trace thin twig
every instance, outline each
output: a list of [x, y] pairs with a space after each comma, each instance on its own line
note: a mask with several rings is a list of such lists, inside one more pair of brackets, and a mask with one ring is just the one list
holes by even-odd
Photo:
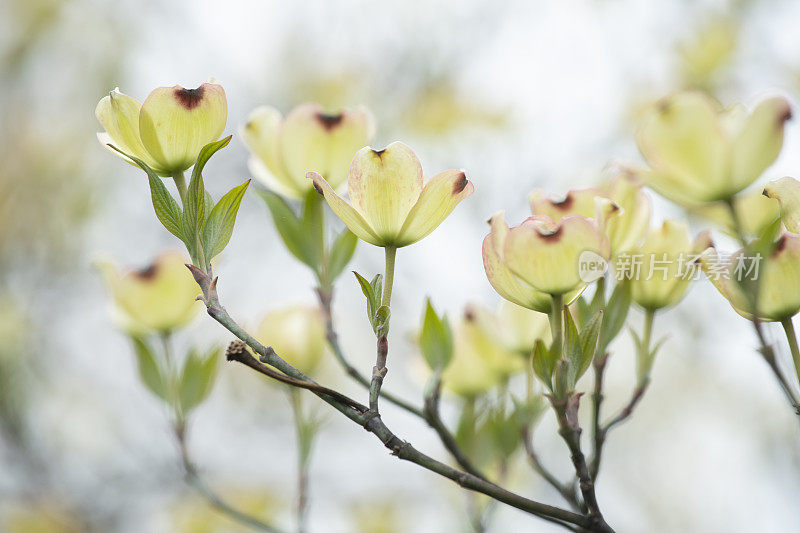
[[522, 428], [522, 439], [527, 458], [532, 468], [552, 487], [565, 499], [574, 510], [579, 511], [584, 511], [582, 503], [580, 502], [576, 493], [577, 488], [574, 483], [563, 483], [551, 472], [547, 469], [541, 461], [533, 445], [533, 433], [529, 425]]
[[[319, 287], [316, 291], [324, 317], [326, 325], [326, 337], [336, 359], [350, 377], [368, 390], [370, 386], [370, 380], [360, 373], [358, 369], [349, 363], [338, 341], [338, 335], [335, 330], [332, 317], [332, 295], [330, 290], [324, 290]], [[410, 413], [415, 415], [422, 419], [425, 418], [423, 410], [413, 405], [400, 397], [382, 389], [381, 393], [381, 397]]]
[[190, 458], [187, 444], [185, 427], [175, 427], [175, 433], [179, 448], [187, 482], [216, 509], [238, 522], [255, 530], [262, 531], [268, 533], [283, 533], [281, 530], [241, 511], [233, 507], [211, 489], [203, 480], [200, 476], [196, 467]]
[[467, 455], [460, 447], [454, 436], [450, 432], [445, 425], [441, 418], [439, 407], [440, 393], [441, 384], [439, 380], [435, 381], [426, 397], [425, 402], [425, 417], [428, 423], [436, 432], [444, 446], [462, 468], [467, 472], [479, 478], [486, 480], [485, 475], [475, 466]]
[[581, 429], [578, 420], [578, 411], [580, 394], [571, 393], [563, 400], [557, 400], [551, 396], [551, 402], [556, 413], [559, 426], [559, 433], [568, 446], [579, 483], [580, 490], [587, 508], [590, 530], [608, 533], [613, 533], [613, 529], [604, 521], [595, 493], [594, 482], [589, 473], [584, 454], [582, 452], [580, 443]]
[[591, 477], [596, 480], [599, 470], [605, 434], [602, 430], [600, 421], [601, 413], [601, 408], [604, 397], [603, 391], [604, 387], [604, 375], [609, 355], [610, 354], [606, 353], [599, 357], [595, 358], [592, 364], [595, 378], [594, 383], [594, 390], [592, 396], [592, 428], [593, 450], [589, 468]]
[[[449, 479], [464, 488], [482, 493], [501, 502], [557, 524], [574, 529], [570, 524], [575, 525], [594, 531], [609, 531], [605, 529], [598, 529], [595, 521], [588, 517], [563, 509], [526, 498], [466, 472], [460, 471], [419, 451], [408, 442], [397, 437], [384, 423], [380, 416], [354, 408], [355, 400], [343, 401], [327, 392], [314, 389], [309, 389], [324, 401], [377, 437], [392, 454], [403, 460], [411, 462]], [[256, 340], [236, 323], [219, 303], [216, 287], [216, 277], [213, 281], [203, 272], [195, 267], [189, 266], [203, 292], [203, 300], [210, 316], [261, 356], [264, 362], [276, 368], [285, 374], [297, 380], [312, 382], [309, 378]], [[234, 360], [254, 369], [262, 366], [246, 351], [236, 352]]]

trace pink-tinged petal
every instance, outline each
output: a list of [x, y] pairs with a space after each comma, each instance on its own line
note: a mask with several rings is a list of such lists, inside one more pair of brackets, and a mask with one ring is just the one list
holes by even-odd
[[439, 226], [459, 203], [474, 192], [474, 185], [468, 181], [464, 172], [460, 170], [448, 170], [434, 176], [425, 186], [417, 202], [409, 213], [398, 237], [397, 246], [405, 246], [421, 240]]
[[562, 294], [584, 287], [587, 283], [580, 277], [579, 264], [582, 254], [591, 253], [600, 258], [607, 258], [607, 241], [592, 220], [577, 216], [564, 217], [558, 224], [546, 216], [533, 216], [509, 231], [504, 248], [505, 262], [513, 273], [533, 287], [540, 291], [555, 295]]
[[554, 199], [546, 197], [541, 191], [533, 191], [529, 196], [529, 200], [532, 214], [537, 215], [545, 215], [557, 222], [565, 216], [573, 215], [577, 215], [589, 218], [595, 216], [595, 197], [607, 197], [605, 192], [597, 188], [584, 188], [571, 190], [562, 199]]
[[319, 193], [323, 195], [325, 199], [333, 211], [356, 236], [364, 241], [377, 246], [381, 246], [385, 244], [376, 234], [367, 222], [357, 210], [335, 192], [323, 177], [319, 174], [315, 172], [308, 172], [308, 178], [313, 181], [313, 185]]
[[227, 117], [227, 100], [222, 86], [214, 83], [205, 83], [195, 89], [186, 89], [180, 86], [158, 88], [153, 90], [142, 105], [139, 120], [139, 128], [143, 145], [154, 160], [158, 161], [160, 165], [172, 171], [183, 171], [193, 165], [200, 151], [205, 145], [218, 140], [224, 129]]
[[348, 185], [350, 197], [353, 205], [369, 224], [377, 236], [385, 242], [392, 243], [396, 241], [409, 213], [419, 198], [423, 188], [423, 177], [421, 164], [414, 152], [406, 145], [400, 142], [394, 142], [381, 151], [366, 147], [357, 152], [351, 163]]
[[491, 231], [484, 239], [482, 251], [484, 267], [489, 282], [498, 294], [507, 300], [523, 307], [544, 313], [549, 312], [551, 304], [551, 298], [548, 294], [538, 291], [524, 281], [517, 278], [505, 264], [503, 252], [509, 228], [505, 221], [502, 213], [498, 213], [489, 220]]

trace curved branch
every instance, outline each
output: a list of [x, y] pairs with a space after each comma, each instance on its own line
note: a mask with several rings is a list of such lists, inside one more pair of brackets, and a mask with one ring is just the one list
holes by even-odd
[[[399, 438], [385, 425], [380, 416], [370, 412], [363, 412], [353, 406], [355, 401], [344, 402], [326, 392], [310, 389], [316, 395], [356, 423], [377, 437], [392, 454], [403, 460], [409, 461], [449, 479], [467, 489], [482, 493], [494, 499], [554, 523], [572, 528], [570, 524], [596, 531], [608, 531], [603, 529], [597, 529], [590, 518], [567, 510], [528, 499], [469, 473], [460, 471], [419, 451], [408, 442]], [[314, 383], [313, 381], [259, 342], [236, 323], [219, 303], [216, 287], [216, 278], [212, 280], [198, 268], [189, 266], [203, 292], [203, 300], [210, 316], [261, 356], [262, 361], [296, 380]], [[236, 352], [234, 360], [255, 369], [261, 365], [246, 351]]]

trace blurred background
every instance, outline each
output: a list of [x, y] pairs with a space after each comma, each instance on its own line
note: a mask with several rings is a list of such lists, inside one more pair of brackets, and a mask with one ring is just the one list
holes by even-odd
[[[4, 0], [0, 5], [0, 494], [0, 530], [13, 532], [110, 531], [243, 531], [211, 509], [186, 486], [165, 410], [138, 381], [131, 344], [110, 319], [108, 296], [93, 261], [102, 253], [122, 265], [141, 267], [177, 243], [154, 218], [145, 175], [104, 151], [96, 141], [95, 103], [115, 87], [142, 101], [153, 87], [178, 84], [193, 88], [213, 75], [224, 85], [229, 102], [228, 128], [235, 140], [206, 167], [206, 185], [216, 197], [248, 176], [247, 153], [236, 131], [254, 106], [270, 103], [283, 111], [310, 99], [331, 107], [365, 103], [377, 115], [377, 146], [400, 138], [415, 149], [429, 174], [463, 166], [477, 189], [429, 238], [398, 253], [388, 387], [420, 403], [426, 375], [409, 339], [418, 325], [425, 296], [455, 318], [469, 301], [495, 308], [500, 301], [485, 279], [480, 251], [488, 217], [502, 209], [514, 225], [528, 215], [527, 192], [537, 187], [559, 195], [572, 187], [596, 183], [609, 161], [638, 161], [633, 135], [640, 111], [656, 99], [684, 87], [703, 87], [727, 104], [780, 92], [796, 104], [800, 87], [800, 3], [787, 0], [699, 1], [572, 0], [561, 2], [408, 1], [394, 4], [354, 1], [267, 2], [48, 0]], [[705, 280], [695, 283], [686, 301], [657, 320], [654, 334], [669, 337], [656, 362], [651, 389], [632, 419], [609, 438], [598, 493], [605, 517], [621, 531], [783, 532], [800, 529], [800, 431], [766, 365], [757, 356], [752, 331]], [[391, 457], [376, 441], [309, 395], [305, 403], [324, 419], [310, 468], [309, 532], [469, 532], [465, 494], [448, 481]], [[295, 489], [295, 443], [286, 391], [232, 365], [222, 364], [217, 385], [193, 418], [189, 448], [207, 481], [230, 499], [289, 528]], [[248, 192], [232, 240], [217, 266], [223, 303], [240, 322], [253, 326], [265, 312], [294, 304], [314, 305], [313, 277], [285, 251], [260, 199]], [[354, 364], [369, 373], [374, 347], [358, 284], [346, 274], [337, 282], [335, 308], [342, 343]], [[623, 334], [607, 374], [609, 413], [627, 400], [634, 372], [630, 340]], [[431, 455], [447, 457], [435, 436], [418, 420], [387, 404], [384, 418], [394, 431]], [[536, 434], [544, 460], [566, 479], [572, 466], [549, 413]], [[527, 496], [561, 505], [560, 498], [517, 457], [512, 460], [508, 485]], [[790, 121], [782, 155], [762, 179], [800, 174], [800, 126]], [[513, 509], [498, 506], [488, 531], [560, 531]], [[224, 331], [203, 314], [175, 339], [178, 346], [230, 341]], [[324, 363], [320, 379], [362, 399], [367, 397], [331, 360]], [[370, 275], [382, 270], [382, 250], [361, 244], [351, 268]], [[655, 196], [655, 219], [684, 214]]]

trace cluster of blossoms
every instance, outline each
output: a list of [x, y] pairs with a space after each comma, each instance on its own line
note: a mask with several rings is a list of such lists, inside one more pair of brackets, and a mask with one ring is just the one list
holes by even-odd
[[[789, 177], [773, 181], [763, 191], [746, 191], [778, 157], [791, 108], [783, 97], [765, 99], [750, 110], [740, 104], [726, 109], [702, 93], [684, 92], [657, 103], [643, 121], [636, 140], [647, 166], [615, 168], [603, 186], [573, 190], [556, 200], [537, 190], [529, 196], [531, 215], [517, 225], [508, 225], [502, 212], [491, 215], [481, 251], [487, 280], [504, 301], [496, 312], [471, 304], [452, 325], [428, 303], [419, 332], [419, 349], [433, 375], [426, 391], [426, 403], [437, 401], [440, 384], [469, 403], [523, 371], [529, 374], [528, 398], [520, 416], [508, 416], [504, 406], [487, 417], [488, 425], [528, 416], [521, 429], [528, 428], [543, 397], [534, 395], [534, 374], [547, 390], [565, 439], [572, 448], [579, 399], [576, 384], [591, 365], [604, 366], [609, 345], [622, 330], [632, 303], [646, 314], [642, 336], [635, 334], [638, 400], [648, 384], [658, 343], [650, 342], [654, 314], [679, 303], [701, 270], [738, 313], [754, 321], [779, 321], [792, 333], [791, 318], [800, 311], [800, 287], [800, 182]], [[329, 343], [342, 363], [330, 315], [333, 283], [352, 257], [358, 240], [386, 249], [386, 272], [370, 280], [355, 274], [367, 301], [367, 314], [378, 341], [378, 356], [371, 380], [360, 378], [370, 391], [370, 409], [375, 415], [386, 366], [391, 299], [396, 251], [429, 236], [475, 188], [462, 170], [446, 170], [425, 181], [421, 163], [410, 147], [397, 141], [379, 150], [368, 146], [376, 132], [370, 112], [360, 107], [331, 114], [315, 104], [303, 104], [284, 116], [271, 107], [255, 109], [239, 131], [251, 154], [249, 168], [266, 188], [258, 189], [288, 250], [317, 276], [321, 309], [295, 307], [266, 314], [256, 335], [304, 377], [318, 367]], [[228, 113], [223, 87], [211, 81], [191, 90], [178, 87], [155, 89], [142, 104], [116, 90], [98, 104], [96, 115], [105, 129], [99, 139], [119, 156], [148, 173], [155, 212], [165, 228], [183, 241], [192, 259], [194, 281], [178, 256], [164, 256], [148, 269], [122, 275], [109, 265], [103, 267], [124, 325], [134, 336], [168, 332], [186, 324], [197, 312], [195, 280], [200, 284], [208, 310], [220, 313], [210, 261], [226, 247], [247, 182], [215, 201], [204, 188], [203, 165], [231, 139], [220, 140]], [[693, 237], [685, 223], [669, 219], [653, 226], [651, 201], [645, 186], [701, 216], [741, 242], [743, 248], [732, 253], [718, 252], [707, 230]], [[325, 230], [323, 200], [347, 228], [331, 239]], [[185, 368], [176, 388], [196, 387], [197, 371]], [[166, 189], [159, 176], [173, 178], [180, 197], [179, 204]], [[166, 394], [156, 378], [144, 378], [158, 395]], [[593, 525], [604, 524], [598, 509], [588, 507]], [[581, 490], [592, 491], [591, 482], [579, 472]], [[187, 412], [198, 400], [189, 393], [184, 408]], [[188, 188], [182, 173], [194, 166]], [[793, 353], [800, 378], [800, 358], [794, 342]], [[271, 353], [263, 352], [261, 361], [272, 365]], [[352, 376], [359, 377], [357, 369], [345, 367]]]

